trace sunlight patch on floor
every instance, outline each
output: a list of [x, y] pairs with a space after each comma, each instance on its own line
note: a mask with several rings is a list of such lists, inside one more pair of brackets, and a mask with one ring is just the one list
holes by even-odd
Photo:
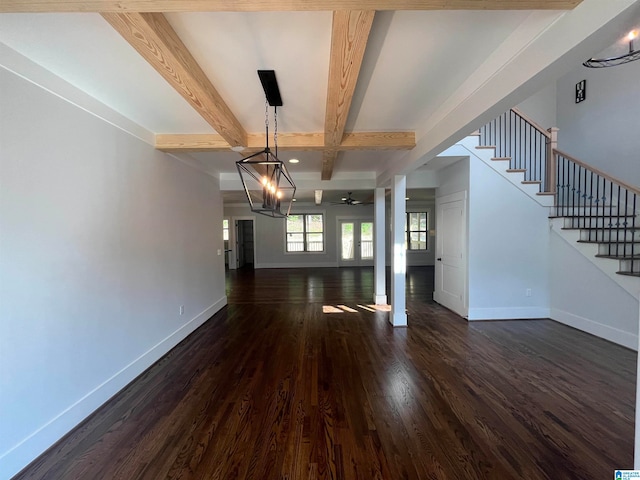
[[[324, 314], [341, 313], [358, 313], [358, 310], [348, 306], [344, 305], [339, 305], [335, 306], [329, 305], [323, 305], [322, 310]], [[364, 305], [358, 304], [357, 307], [364, 310], [374, 313], [378, 311], [387, 312], [391, 311], [391, 305]]]

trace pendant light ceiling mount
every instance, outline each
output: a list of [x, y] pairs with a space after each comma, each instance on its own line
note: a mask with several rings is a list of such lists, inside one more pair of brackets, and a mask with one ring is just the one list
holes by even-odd
[[[276, 218], [288, 217], [295, 195], [296, 187], [284, 162], [278, 159], [277, 130], [277, 107], [283, 104], [274, 70], [258, 70], [258, 74], [265, 93], [265, 118], [266, 144], [264, 149], [240, 160], [236, 164], [250, 207], [253, 212]], [[269, 148], [269, 106], [274, 107], [274, 152]]]

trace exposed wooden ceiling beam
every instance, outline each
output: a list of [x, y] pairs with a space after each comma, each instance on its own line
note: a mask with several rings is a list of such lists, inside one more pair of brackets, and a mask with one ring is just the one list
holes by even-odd
[[[342, 143], [335, 147], [334, 151], [359, 150], [409, 150], [415, 147], [415, 132], [359, 132], [344, 134]], [[172, 152], [229, 152], [230, 146], [219, 134], [158, 134], [156, 138], [156, 148], [163, 151]], [[278, 133], [278, 149], [285, 151], [321, 151], [325, 149], [324, 135], [320, 133]], [[265, 134], [249, 134], [246, 152], [257, 151], [265, 147]]]
[[332, 154], [331, 149], [341, 144], [343, 135], [366, 47], [369, 34], [375, 14], [373, 10], [338, 10], [333, 13], [332, 29], [325, 124], [325, 146], [330, 150], [324, 155], [322, 180], [331, 180], [332, 168], [336, 155]]
[[318, 11], [353, 10], [569, 10], [574, 8], [583, 0], [316, 0], [312, 1], [306, 0], [1, 0], [0, 5], [0, 12], [110, 12], [114, 13], [135, 12], [183, 12], [206, 11]]
[[221, 136], [231, 146], [246, 146], [247, 134], [215, 88], [163, 15], [159, 13], [103, 13], [102, 16], [164, 77]]
[[338, 152], [335, 150], [325, 150], [323, 154], [322, 169], [321, 176], [321, 180], [331, 180], [333, 172], [334, 164], [337, 157]]
[[415, 146], [415, 132], [360, 132], [358, 133], [347, 133], [343, 134], [342, 140], [336, 149], [343, 151], [348, 150], [412, 150]]

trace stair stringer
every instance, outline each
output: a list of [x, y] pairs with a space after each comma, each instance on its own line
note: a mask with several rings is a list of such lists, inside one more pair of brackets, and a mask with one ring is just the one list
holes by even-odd
[[559, 217], [549, 219], [550, 232], [557, 235], [569, 244], [601, 271], [633, 297], [637, 299], [640, 295], [640, 283], [637, 278], [617, 274], [619, 267], [618, 261], [612, 261], [612, 259], [597, 257], [599, 247], [597, 243], [577, 243], [580, 239], [580, 230], [569, 230], [563, 229], [564, 223], [564, 218]]
[[544, 207], [552, 207], [554, 204], [554, 199], [552, 195], [538, 195], [539, 191], [538, 185], [532, 184], [523, 184], [524, 178], [524, 173], [520, 172], [508, 172], [509, 166], [509, 162], [492, 160], [495, 155], [495, 148], [477, 148], [479, 141], [477, 136], [471, 135], [464, 138], [454, 145], [442, 152], [439, 156], [472, 156], [479, 159], [515, 186], [521, 191], [539, 204]]

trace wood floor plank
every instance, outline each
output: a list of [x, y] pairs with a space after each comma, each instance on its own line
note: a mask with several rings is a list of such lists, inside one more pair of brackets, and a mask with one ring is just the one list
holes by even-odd
[[[373, 289], [373, 272], [371, 268], [229, 271], [226, 291], [230, 304], [17, 476], [15, 480], [289, 479], [451, 479], [506, 480], [570, 479], [593, 480], [610, 477], [614, 469], [633, 468], [636, 353], [549, 320], [477, 322], [469, 323], [433, 302], [433, 268], [408, 268], [408, 328], [392, 329], [386, 312], [368, 308]], [[332, 306], [335, 313], [323, 313], [323, 306]]]

